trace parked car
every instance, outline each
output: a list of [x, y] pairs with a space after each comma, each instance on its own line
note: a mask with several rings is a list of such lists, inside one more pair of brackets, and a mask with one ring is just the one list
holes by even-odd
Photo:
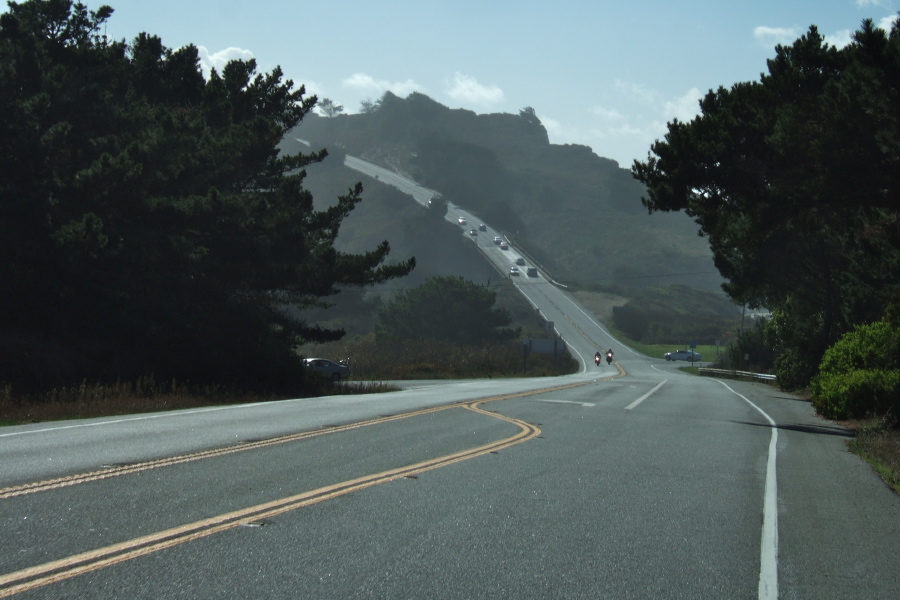
[[304, 362], [306, 366], [336, 381], [349, 378], [350, 374], [350, 370], [348, 366], [328, 359], [320, 358], [306, 358]]
[[523, 266], [527, 263], [525, 263], [525, 259], [521, 257], [518, 257], [515, 262], [518, 265]]
[[526, 270], [526, 274], [530, 277], [536, 277], [538, 276], [538, 272], [536, 268], [534, 267], [528, 267]]
[[667, 353], [664, 356], [667, 361], [683, 360], [686, 361], [699, 362], [701, 359], [701, 354], [690, 350], [679, 350]]
[[479, 225], [479, 229], [480, 231], [485, 232], [487, 229], [486, 225], [483, 223]]
[[520, 272], [519, 268], [516, 266], [511, 266], [509, 272], [511, 276], [517, 276], [521, 273]]
[[467, 219], [464, 217], [459, 217], [458, 220], [458, 224], [461, 225], [466, 225], [467, 223]]

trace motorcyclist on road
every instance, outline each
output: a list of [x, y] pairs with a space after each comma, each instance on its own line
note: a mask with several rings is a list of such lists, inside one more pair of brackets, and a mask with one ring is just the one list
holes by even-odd
[[611, 348], [607, 351], [606, 357], [608, 365], [609, 363], [610, 365], [612, 361], [614, 356]]
[[596, 364], [599, 366], [600, 363], [602, 359], [602, 355], [600, 351], [596, 351], [594, 359]]

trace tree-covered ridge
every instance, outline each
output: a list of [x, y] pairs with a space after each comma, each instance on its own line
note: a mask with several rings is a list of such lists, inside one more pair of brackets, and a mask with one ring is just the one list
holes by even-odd
[[400, 294], [378, 311], [378, 319], [374, 331], [376, 339], [380, 342], [391, 341], [429, 340], [472, 345], [518, 339], [521, 330], [509, 328], [511, 318], [508, 310], [495, 307], [496, 293], [486, 287], [460, 277], [443, 276], [431, 278], [418, 287]]
[[682, 215], [667, 215], [648, 220], [640, 199], [644, 188], [614, 161], [597, 156], [587, 146], [550, 144], [546, 129], [527, 107], [518, 114], [479, 114], [466, 110], [448, 108], [417, 92], [403, 99], [388, 93], [361, 114], [306, 118], [294, 135], [320, 145], [342, 148], [352, 154], [414, 177], [419, 183], [442, 192], [444, 199], [469, 209], [511, 237], [560, 280], [572, 285], [642, 287], [681, 283], [717, 290], [722, 280], [713, 268], [707, 244], [696, 236], [696, 227]]
[[895, 22], [889, 34], [865, 20], [849, 46], [839, 49], [825, 43], [815, 26], [790, 46], [779, 46], [762, 79], [711, 92], [701, 101], [702, 114], [689, 123], [672, 122], [664, 141], [655, 142], [646, 162], [635, 162], [633, 175], [648, 186], [644, 204], [652, 211], [684, 211], [694, 219], [711, 245], [716, 265], [727, 281], [726, 290], [736, 301], [771, 308], [774, 316], [769, 332], [776, 347], [779, 379], [786, 385], [803, 385], [813, 375], [826, 348], [857, 324], [879, 320], [888, 305], [900, 299], [900, 79], [900, 26]]
[[304, 167], [323, 159], [326, 153], [279, 153], [278, 142], [308, 114], [317, 100], [283, 79], [280, 69], [259, 75], [254, 61], [233, 61], [205, 81], [194, 45], [172, 50], [148, 33], [130, 42], [108, 40], [100, 31], [114, 11], [106, 5], [93, 12], [68, 0], [14, 2], [0, 18], [0, 166], [0, 226], [4, 233], [0, 246], [0, 341], [2, 378], [26, 385], [43, 385], [75, 378], [127, 378], [145, 374], [274, 389], [298, 380], [297, 359], [291, 349], [296, 341], [337, 339], [342, 334], [294, 319], [283, 307], [313, 305], [347, 285], [367, 286], [407, 274], [415, 264], [412, 259], [387, 266], [388, 242], [360, 254], [339, 253], [333, 245], [342, 221], [361, 199], [361, 187], [352, 188], [331, 207], [317, 212], [311, 194], [303, 188]]

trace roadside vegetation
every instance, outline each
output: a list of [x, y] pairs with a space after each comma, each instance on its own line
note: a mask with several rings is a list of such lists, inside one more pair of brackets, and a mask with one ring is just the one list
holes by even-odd
[[[827, 352], [811, 388], [792, 391], [810, 402], [818, 415], [849, 429], [855, 434], [848, 444], [848, 449], [867, 462], [895, 492], [900, 493], [900, 428], [896, 419], [900, 412], [900, 396], [895, 377], [900, 359], [900, 333], [895, 320], [900, 312], [893, 307], [885, 320], [871, 325], [861, 326], [845, 336]], [[714, 363], [721, 368], [767, 373], [773, 368], [773, 349], [766, 342], [767, 319], [749, 321], [747, 326], [722, 337], [730, 340], [725, 347], [698, 345], [695, 350], [701, 353], [704, 363]], [[661, 359], [665, 353], [680, 348], [665, 344], [649, 344], [633, 340], [612, 321], [613, 306], [626, 304], [628, 298], [593, 292], [579, 292], [575, 295], [619, 339], [636, 351], [650, 358]], [[699, 376], [699, 367], [686, 363], [678, 368], [683, 372]], [[743, 362], [743, 356], [754, 356], [756, 361]]]
[[[298, 397], [291, 395], [262, 395], [257, 392], [230, 389], [225, 386], [194, 386], [175, 382], [161, 383], [148, 376], [129, 382], [117, 382], [112, 384], [83, 382], [75, 386], [54, 388], [39, 393], [25, 394], [14, 393], [10, 385], [0, 386], [0, 426], [5, 426], [50, 421], [115, 416], [279, 400]], [[330, 395], [379, 393], [399, 389], [387, 383], [376, 381], [354, 381], [336, 384], [329, 379], [311, 375], [306, 397]]]
[[[320, 356], [349, 359], [352, 377], [368, 380], [424, 379], [549, 376], [573, 372], [578, 368], [574, 359], [563, 353], [556, 356], [532, 353], [524, 357], [522, 347], [523, 339], [546, 339], [549, 335], [543, 322], [512, 284], [503, 280], [491, 286], [475, 283], [458, 276], [435, 276], [417, 287], [399, 292], [387, 301], [379, 301], [370, 306], [375, 321], [370, 328], [353, 328], [340, 340], [331, 343], [300, 346], [298, 352], [305, 356]], [[352, 314], [337, 310], [334, 323], [350, 327], [361, 323]]]
[[878, 418], [841, 423], [854, 431], [855, 436], [849, 443], [850, 450], [871, 464], [888, 485], [896, 492], [900, 494], [900, 428], [897, 423], [883, 418]]
[[152, 34], [142, 33], [129, 43], [102, 34], [114, 11], [105, 5], [94, 11], [69, 0], [28, 1], [11, 4], [0, 20], [0, 127], [3, 132], [0, 187], [0, 266], [0, 379], [16, 397], [39, 398], [50, 390], [69, 390], [86, 380], [102, 388], [152, 375], [159, 381], [189, 381], [201, 389], [222, 387], [263, 397], [310, 394], [317, 386], [293, 350], [297, 343], [338, 340], [343, 333], [299, 318], [289, 309], [319, 305], [341, 289], [364, 288], [404, 278], [416, 265], [413, 257], [394, 258], [387, 240], [343, 252], [333, 245], [344, 220], [362, 200], [362, 187], [355, 184], [318, 210], [304, 184], [307, 167], [323, 161], [326, 150], [280, 153], [277, 143], [313, 109], [318, 99], [284, 78], [280, 68], [258, 74], [255, 60], [233, 60], [204, 77], [197, 47], [189, 44], [173, 50]]

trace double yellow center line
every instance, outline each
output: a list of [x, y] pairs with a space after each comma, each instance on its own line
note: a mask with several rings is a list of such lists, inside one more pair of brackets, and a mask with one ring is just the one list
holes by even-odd
[[47, 585], [236, 527], [249, 524], [389, 481], [414, 475], [509, 447], [532, 439], [541, 433], [538, 427], [523, 421], [484, 410], [479, 405], [487, 402], [526, 396], [583, 385], [578, 383], [568, 385], [421, 410], [316, 431], [284, 436], [263, 441], [241, 444], [223, 449], [114, 468], [0, 490], [0, 499], [31, 493], [167, 466], [313, 437], [460, 407], [514, 424], [521, 430], [515, 435], [487, 444], [402, 467], [368, 475], [209, 518], [0, 576], [0, 599]]

